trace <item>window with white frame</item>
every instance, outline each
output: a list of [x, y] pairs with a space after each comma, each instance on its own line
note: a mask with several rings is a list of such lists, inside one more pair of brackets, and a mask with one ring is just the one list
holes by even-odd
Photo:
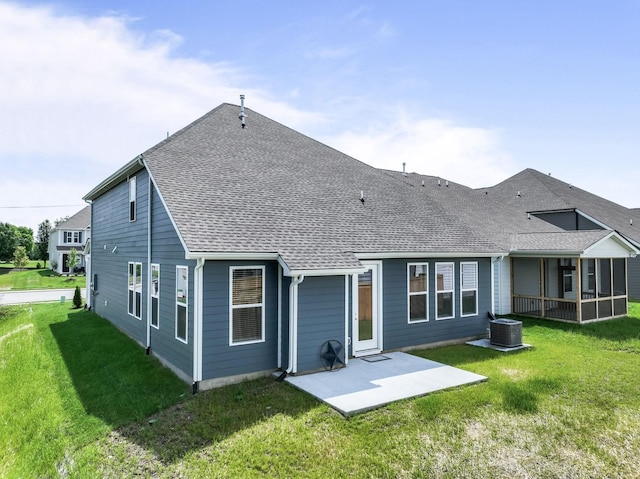
[[134, 176], [129, 179], [129, 221], [134, 222], [136, 219], [136, 198], [137, 194], [136, 181], [136, 177]]
[[188, 328], [188, 267], [184, 266], [176, 266], [176, 322], [175, 335], [177, 339], [186, 343], [187, 342]]
[[454, 317], [454, 263], [436, 263], [435, 267], [436, 279], [436, 319], [446, 319]]
[[142, 313], [142, 304], [141, 300], [142, 296], [142, 263], [130, 262], [128, 264], [128, 313], [136, 318], [141, 319]]
[[461, 316], [468, 316], [477, 315], [478, 311], [478, 262], [460, 262], [460, 288]]
[[82, 232], [74, 231], [76, 232], [68, 231], [64, 231], [63, 236], [63, 242], [66, 243], [81, 243], [82, 241]]
[[265, 310], [264, 305], [265, 291], [265, 266], [255, 267], [230, 267], [230, 345], [252, 343], [264, 341]]
[[409, 323], [428, 321], [428, 263], [410, 263], [407, 265], [408, 271], [408, 309], [409, 313], [408, 320]]
[[152, 326], [159, 329], [159, 303], [160, 281], [160, 264], [151, 264], [151, 280], [150, 284], [151, 292], [151, 317], [150, 321]]

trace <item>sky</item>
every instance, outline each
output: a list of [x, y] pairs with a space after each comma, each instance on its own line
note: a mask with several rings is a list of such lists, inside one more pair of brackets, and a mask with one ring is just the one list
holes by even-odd
[[421, 0], [399, 2], [331, 0], [315, 1], [256, 1], [75, 0], [42, 2], [0, 2], [0, 221], [37, 229], [40, 222], [72, 215], [85, 206], [82, 197], [107, 176], [150, 147], [222, 103], [239, 104], [239, 94], [246, 94], [246, 106], [373, 166], [392, 169], [432, 175], [474, 187], [492, 186], [526, 168], [531, 167], [628, 207], [640, 207], [636, 184], [640, 185], [640, 0], [601, 1]]

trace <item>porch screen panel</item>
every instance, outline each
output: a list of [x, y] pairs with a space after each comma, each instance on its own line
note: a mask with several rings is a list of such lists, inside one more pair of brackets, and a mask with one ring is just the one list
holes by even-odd
[[595, 259], [581, 259], [581, 286], [582, 290], [581, 292], [583, 300], [595, 298], [596, 292], [595, 263]]
[[618, 259], [613, 259], [612, 263], [613, 275], [613, 295], [617, 296], [627, 295], [626, 284], [626, 264], [625, 259], [620, 258]]
[[[597, 281], [598, 297], [611, 297], [611, 263], [609, 259], [598, 259], [598, 279]], [[600, 313], [598, 317], [602, 317]]]

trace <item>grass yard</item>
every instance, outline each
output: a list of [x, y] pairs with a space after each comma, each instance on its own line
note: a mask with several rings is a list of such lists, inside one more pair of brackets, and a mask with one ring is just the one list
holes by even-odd
[[35, 305], [32, 313], [20, 308], [0, 310], [0, 448], [0, 477], [212, 477], [328, 477], [387, 478], [531, 477], [612, 478], [640, 477], [637, 464], [640, 450], [640, 305], [632, 304], [629, 318], [580, 326], [525, 319], [524, 340], [534, 345], [532, 350], [508, 354], [463, 345], [420, 351], [419, 355], [490, 377], [487, 382], [404, 401], [348, 419], [288, 385], [267, 378], [189, 396], [187, 387], [143, 353], [142, 349], [92, 313], [70, 311], [66, 305]]
[[86, 280], [85, 276], [62, 276], [48, 269], [36, 269], [36, 262], [31, 260], [26, 270], [20, 271], [12, 271], [13, 267], [12, 263], [0, 263], [0, 290], [24, 290], [47, 289], [55, 289], [74, 288], [79, 285], [82, 288], [86, 286]]

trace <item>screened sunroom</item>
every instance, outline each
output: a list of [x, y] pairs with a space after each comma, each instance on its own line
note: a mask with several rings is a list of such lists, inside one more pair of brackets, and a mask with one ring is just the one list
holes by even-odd
[[627, 258], [636, 255], [638, 251], [614, 231], [591, 231], [516, 235], [512, 242], [511, 263], [511, 283], [512, 313], [578, 323], [607, 319], [626, 315], [628, 298], [627, 289]]

